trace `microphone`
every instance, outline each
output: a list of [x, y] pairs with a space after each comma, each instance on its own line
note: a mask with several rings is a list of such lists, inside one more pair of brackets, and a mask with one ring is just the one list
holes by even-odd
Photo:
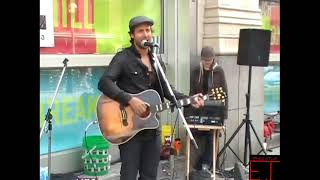
[[147, 41], [148, 40], [142, 40], [141, 42], [141, 46], [145, 47], [145, 48], [149, 47], [153, 48], [154, 47], [159, 47], [159, 45], [155, 43]]

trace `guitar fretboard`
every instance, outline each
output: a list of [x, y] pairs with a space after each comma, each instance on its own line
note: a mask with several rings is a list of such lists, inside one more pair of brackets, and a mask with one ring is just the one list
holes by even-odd
[[[211, 105], [224, 105], [226, 96], [226, 94], [221, 87], [210, 90], [212, 91], [211, 92], [211, 93], [204, 95], [201, 98], [205, 101], [209, 99], [209, 97], [211, 101], [210, 102]], [[151, 112], [155, 113], [156, 112], [160, 112], [168, 109], [175, 106], [174, 104], [170, 102], [160, 104], [154, 105], [153, 104], [150, 108]], [[199, 96], [193, 96], [191, 97], [177, 100], [178, 106], [179, 107], [180, 107], [192, 104], [194, 103], [196, 98], [199, 98]]]
[[[174, 106], [174, 104], [170, 102], [165, 102], [167, 103], [164, 103], [156, 105], [150, 107], [152, 112], [159, 112], [169, 109], [169, 108]], [[191, 104], [193, 104], [195, 102], [195, 98], [198, 98], [196, 97], [190, 97], [192, 98], [188, 98], [177, 100], [179, 108], [181, 106], [185, 106]], [[203, 101], [208, 99], [208, 95], [206, 95], [202, 96]], [[222, 101], [213, 101], [213, 103], [221, 104]]]

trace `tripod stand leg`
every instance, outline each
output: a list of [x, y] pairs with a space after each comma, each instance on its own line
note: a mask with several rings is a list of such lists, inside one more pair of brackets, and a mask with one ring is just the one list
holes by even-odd
[[189, 180], [190, 162], [190, 138], [191, 137], [187, 136], [186, 141], [186, 180]]
[[244, 166], [247, 162], [247, 155], [248, 151], [247, 153], [248, 147], [248, 143], [250, 142], [249, 138], [250, 136], [249, 125], [250, 124], [246, 123], [245, 136], [245, 144], [244, 159], [244, 164], [243, 162]]
[[[51, 131], [51, 127], [49, 127], [48, 140], [49, 138], [48, 149], [48, 180], [51, 180], [51, 137], [52, 139], [51, 134], [52, 136]], [[51, 126], [50, 122], [49, 125], [50, 126]]]
[[235, 136], [239, 131], [245, 122], [244, 120], [238, 127], [231, 137], [230, 138], [226, 144], [219, 153], [218, 155], [218, 159], [221, 155], [229, 145]]
[[249, 122], [251, 127], [260, 145], [262, 149], [266, 156], [267, 153], [263, 147], [262, 143], [259, 138], [255, 130], [253, 125], [252, 124], [250, 120]]
[[243, 162], [237, 155], [234, 151], [232, 151], [234, 150], [229, 147], [231, 151], [242, 164]]
[[[249, 146], [249, 157], [250, 159], [250, 155], [252, 154], [252, 149], [251, 138], [251, 134], [249, 130], [248, 132]], [[250, 128], [249, 126], [248, 128]], [[247, 165], [247, 164], [246, 163], [246, 165]]]

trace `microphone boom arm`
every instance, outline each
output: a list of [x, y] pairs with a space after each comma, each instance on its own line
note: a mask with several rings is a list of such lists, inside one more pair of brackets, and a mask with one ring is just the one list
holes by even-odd
[[152, 56], [156, 64], [156, 65], [160, 71], [160, 73], [165, 82], [170, 94], [172, 97], [174, 101], [174, 104], [177, 108], [179, 114], [182, 120], [190, 138], [194, 144], [195, 148], [198, 149], [198, 146], [189, 128], [187, 123], [181, 110], [181, 107], [178, 106], [179, 103], [178, 103], [176, 98], [167, 79], [162, 68], [160, 63], [155, 52], [154, 53], [153, 48], [151, 48], [152, 52]]

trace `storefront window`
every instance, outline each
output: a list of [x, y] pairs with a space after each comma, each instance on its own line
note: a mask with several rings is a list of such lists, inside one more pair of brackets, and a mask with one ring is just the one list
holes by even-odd
[[[66, 149], [80, 147], [84, 136], [86, 126], [92, 121], [96, 120], [96, 102], [100, 95], [100, 92], [97, 88], [99, 80], [105, 69], [105, 67], [87, 67], [83, 68], [67, 68], [63, 77], [55, 100], [52, 109], [53, 120], [52, 137], [52, 152], [60, 151]], [[47, 110], [51, 104], [59, 79], [61, 75], [62, 69], [55, 68], [57, 69], [40, 69], [40, 124], [42, 128]], [[48, 147], [47, 134], [44, 133], [40, 142], [40, 154], [47, 153]], [[97, 125], [90, 127], [90, 133], [100, 134], [100, 132]]]
[[43, 54], [114, 54], [120, 49], [130, 45], [128, 31], [129, 31], [128, 24], [131, 18], [138, 15], [145, 15], [151, 18], [155, 21], [153, 34], [157, 39], [160, 35], [161, 25], [161, 0], [53, 0], [54, 35], [54, 47], [44, 48], [40, 48], [40, 53]]
[[271, 46], [270, 53], [275, 54], [279, 54], [280, 52], [280, 4], [275, 2], [265, 1], [261, 1], [262, 21], [262, 27], [263, 29], [267, 29], [272, 31], [271, 36]]
[[271, 113], [275, 112], [280, 111], [280, 68], [279, 63], [275, 64], [272, 64], [267, 67], [264, 68], [264, 112], [267, 113]]
[[264, 68], [264, 113], [272, 113], [280, 111], [280, 6], [279, 1], [269, 1], [263, 0], [265, 1], [260, 1], [260, 6], [262, 14], [262, 28], [265, 29], [271, 30], [271, 42], [270, 51], [269, 66]]
[[[83, 54], [96, 55], [114, 54], [122, 48], [130, 46], [129, 31], [128, 22], [133, 16], [144, 15], [153, 19], [155, 23], [153, 26], [154, 41], [161, 45], [160, 41], [161, 23], [161, 0], [53, 0], [54, 47], [40, 47], [40, 54], [49, 56], [63, 54]], [[91, 67], [90, 58], [88, 58], [87, 67], [68, 67], [61, 82], [60, 87], [52, 108], [53, 124], [51, 150], [55, 152], [81, 147], [86, 127], [90, 122], [96, 120], [96, 103], [101, 93], [97, 88], [99, 80], [106, 67], [95, 66]], [[62, 70], [62, 68], [52, 68], [47, 65], [41, 67], [49, 67], [51, 68], [41, 68], [40, 73], [40, 128], [43, 127], [45, 116], [53, 98]], [[48, 138], [46, 133], [43, 133], [40, 142], [40, 154], [46, 154], [48, 151]], [[88, 133], [101, 134], [97, 125], [93, 125]], [[101, 66], [105, 66], [107, 64], [101, 63]], [[61, 66], [57, 64], [55, 67]]]

